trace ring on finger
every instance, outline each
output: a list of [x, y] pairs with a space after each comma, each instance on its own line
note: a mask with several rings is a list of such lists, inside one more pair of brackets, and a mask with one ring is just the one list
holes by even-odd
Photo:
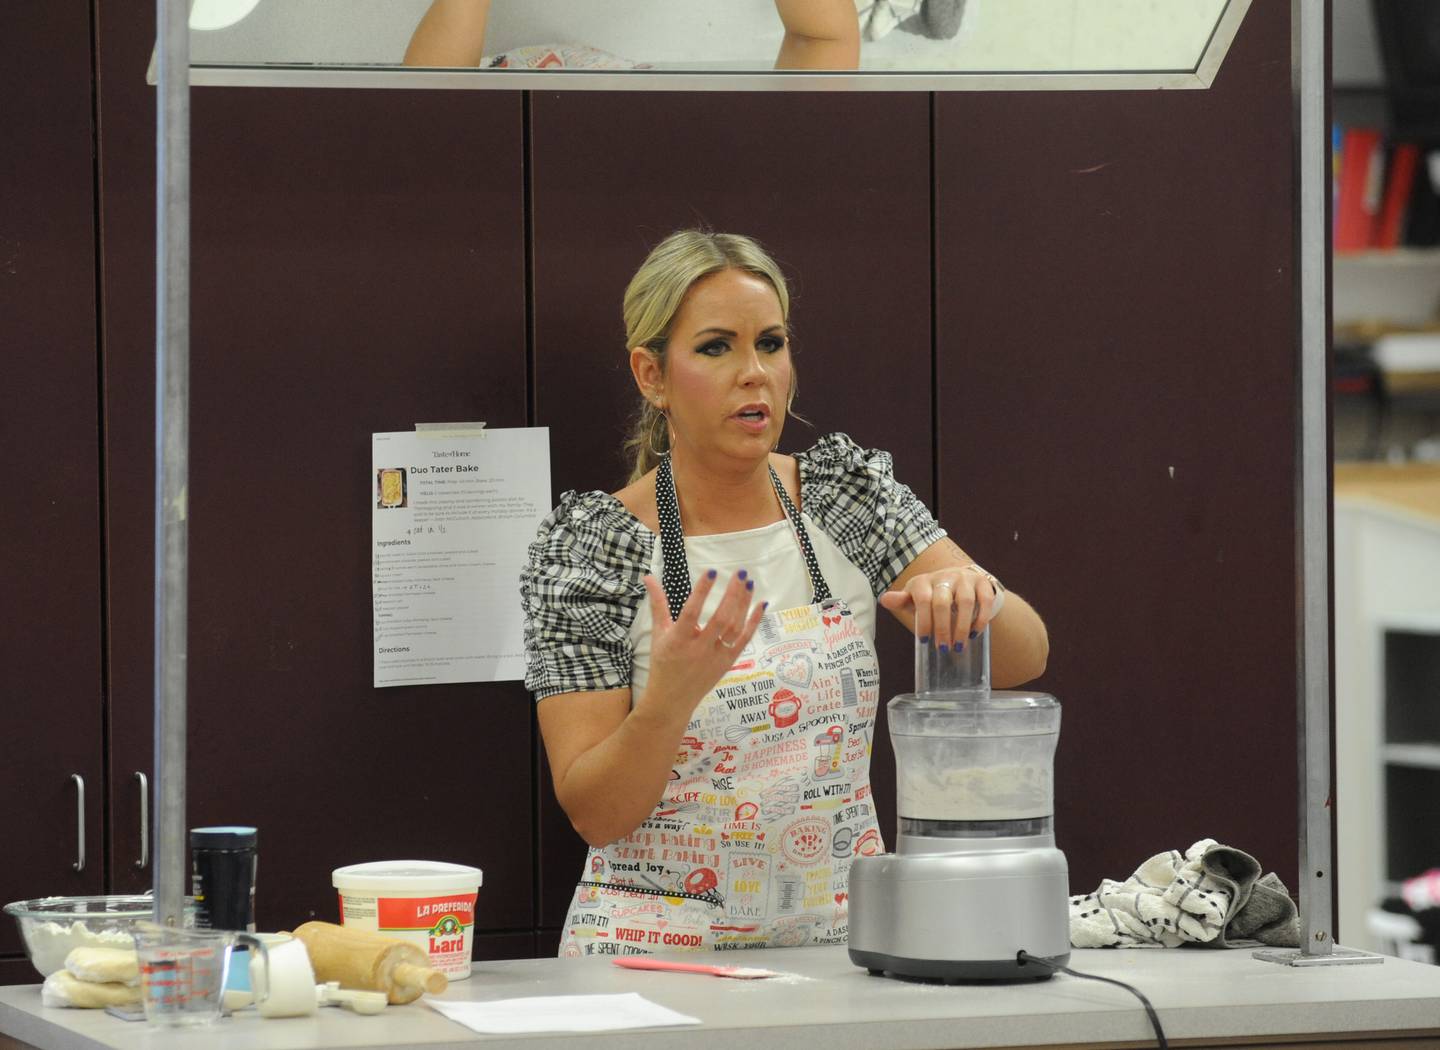
[[726, 640], [722, 638], [717, 638], [717, 639], [721, 645], [728, 649], [735, 649], [738, 643], [738, 639], [734, 642]]

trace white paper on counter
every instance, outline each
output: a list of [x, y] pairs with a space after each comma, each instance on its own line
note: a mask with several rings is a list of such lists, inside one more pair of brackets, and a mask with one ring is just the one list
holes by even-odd
[[637, 993], [529, 997], [485, 1002], [446, 1001], [429, 998], [425, 1000], [432, 1008], [464, 1026], [481, 1033], [568, 1032], [607, 1031], [634, 1028], [697, 1025], [702, 1021], [651, 1002]]
[[406, 685], [515, 680], [524, 676], [519, 573], [539, 524], [550, 509], [550, 466], [548, 428], [426, 430], [372, 435], [372, 532], [373, 667], [375, 687]]

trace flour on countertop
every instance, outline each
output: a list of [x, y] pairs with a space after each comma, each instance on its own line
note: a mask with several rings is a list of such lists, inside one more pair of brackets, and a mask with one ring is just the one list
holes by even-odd
[[785, 984], [789, 985], [814, 982], [819, 979], [793, 973], [779, 973], [775, 976], [756, 983], [781, 984]]

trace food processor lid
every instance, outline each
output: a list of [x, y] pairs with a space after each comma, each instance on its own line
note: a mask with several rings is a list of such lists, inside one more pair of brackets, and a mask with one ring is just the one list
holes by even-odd
[[1059, 707], [1058, 701], [1050, 694], [1027, 691], [992, 691], [990, 681], [990, 631], [988, 626], [975, 636], [951, 649], [940, 649], [929, 639], [915, 638], [915, 688], [913, 693], [900, 695], [891, 701], [892, 708], [897, 704], [904, 709], [960, 710], [983, 712], [1005, 712]]
[[949, 692], [932, 692], [899, 694], [890, 701], [890, 706], [911, 710], [962, 710], [980, 712], [1006, 712], [1026, 710], [1060, 708], [1059, 701], [1051, 694], [1023, 691], [993, 691], [986, 693], [956, 690]]

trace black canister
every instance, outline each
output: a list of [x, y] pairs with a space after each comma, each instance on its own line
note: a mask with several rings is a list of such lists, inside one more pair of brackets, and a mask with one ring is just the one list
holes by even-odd
[[190, 829], [190, 842], [192, 857], [192, 892], [197, 908], [196, 925], [203, 928], [255, 932], [254, 906], [258, 833], [255, 827], [220, 826]]

